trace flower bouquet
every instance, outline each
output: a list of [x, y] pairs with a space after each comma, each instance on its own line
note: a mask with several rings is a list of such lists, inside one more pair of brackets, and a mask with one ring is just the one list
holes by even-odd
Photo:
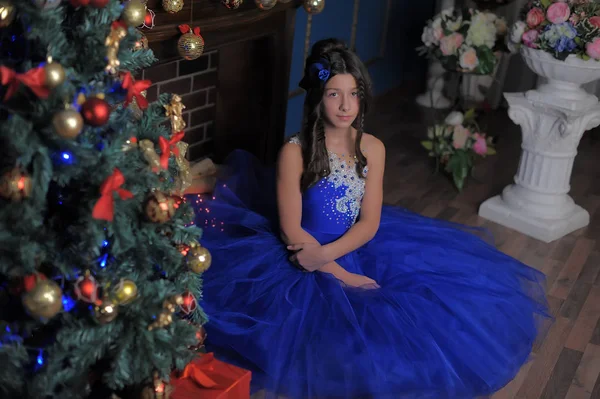
[[420, 55], [426, 55], [431, 58], [438, 60], [447, 70], [482, 75], [492, 74], [498, 61], [497, 53], [505, 43], [503, 38], [507, 31], [505, 20], [488, 11], [480, 11], [471, 9], [461, 11], [451, 8], [441, 12], [428, 22], [423, 31], [422, 38], [423, 45], [417, 48]]
[[475, 158], [495, 154], [492, 137], [486, 137], [486, 134], [481, 132], [475, 118], [475, 110], [471, 109], [463, 114], [457, 111], [451, 112], [442, 124], [436, 124], [428, 129], [428, 136], [429, 140], [421, 142], [422, 146], [429, 151], [429, 156], [435, 158], [436, 164], [436, 173], [443, 166], [445, 172], [451, 176], [457, 189], [461, 192], [468, 175], [472, 173]]
[[592, 59], [600, 60], [600, 4], [590, 0], [530, 0], [522, 10], [520, 19], [512, 26], [508, 40], [508, 46], [511, 51], [515, 51], [524, 45], [529, 48], [542, 50], [549, 53], [558, 60], [564, 60], [571, 55], [586, 60]]

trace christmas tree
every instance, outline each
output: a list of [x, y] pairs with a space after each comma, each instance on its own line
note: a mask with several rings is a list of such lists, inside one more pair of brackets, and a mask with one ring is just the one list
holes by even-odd
[[143, 93], [152, 82], [136, 79], [142, 69], [157, 61], [137, 27], [141, 25], [147, 9], [140, 0], [121, 1], [117, 0], [0, 0], [0, 134], [3, 152], [0, 191], [0, 398], [55, 398], [110, 397], [152, 382], [153, 375], [166, 380], [174, 368], [181, 369], [192, 359], [205, 317], [197, 303], [201, 292], [201, 274], [211, 264], [210, 253], [197, 242], [202, 230], [192, 225], [193, 212], [181, 196], [189, 183], [189, 166], [185, 158], [181, 99], [177, 95], [163, 94], [149, 105]]

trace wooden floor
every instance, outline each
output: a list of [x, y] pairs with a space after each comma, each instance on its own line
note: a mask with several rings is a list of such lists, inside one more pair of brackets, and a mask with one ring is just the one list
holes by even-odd
[[[520, 129], [507, 118], [506, 110], [501, 109], [486, 116], [482, 127], [492, 134], [499, 136], [498, 155], [486, 159], [476, 168], [475, 179], [469, 181], [462, 193], [458, 194], [447, 177], [432, 174], [432, 163], [418, 142], [426, 138], [426, 126], [437, 115], [413, 104], [413, 97], [397, 90], [379, 99], [369, 120], [367, 131], [381, 138], [387, 147], [387, 158], [384, 202], [401, 206], [428, 216], [471, 225], [485, 226], [494, 234], [497, 247], [502, 251], [545, 273], [547, 277], [548, 299], [556, 321], [533, 351], [533, 360], [524, 366], [518, 376], [501, 391], [493, 395], [491, 399], [563, 399], [600, 399], [600, 164], [592, 158], [600, 154], [600, 140], [593, 142], [587, 132], [582, 140], [573, 170], [571, 193], [575, 201], [591, 213], [591, 222], [589, 226], [555, 242], [547, 244], [485, 220], [477, 216], [478, 207], [482, 201], [501, 192], [503, 187], [511, 183], [517, 167], [520, 153]], [[264, 398], [263, 393], [258, 393], [253, 398]]]
[[496, 110], [483, 119], [489, 133], [499, 136], [498, 155], [486, 158], [476, 169], [475, 180], [470, 181], [459, 195], [445, 176], [432, 174], [432, 165], [418, 142], [426, 138], [426, 121], [433, 121], [434, 113], [414, 105], [412, 97], [396, 92], [380, 98], [370, 119], [369, 130], [386, 143], [387, 159], [384, 191], [386, 203], [399, 205], [428, 216], [471, 225], [486, 226], [495, 235], [497, 247], [504, 252], [547, 274], [548, 299], [556, 320], [541, 343], [534, 348], [533, 361], [525, 365], [516, 379], [491, 398], [496, 399], [520, 398], [527, 399], [596, 399], [600, 398], [600, 165], [594, 158], [600, 156], [600, 141], [594, 141], [588, 132], [583, 137], [575, 163], [571, 182], [573, 199], [591, 213], [591, 224], [549, 245], [478, 217], [477, 210], [481, 202], [493, 195], [499, 194], [504, 186], [511, 183], [518, 165], [520, 150], [520, 129], [509, 120], [505, 109]]

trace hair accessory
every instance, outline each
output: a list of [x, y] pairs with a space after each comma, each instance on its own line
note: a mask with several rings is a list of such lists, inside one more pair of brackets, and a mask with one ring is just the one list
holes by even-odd
[[317, 61], [312, 63], [308, 68], [308, 72], [301, 81], [299, 85], [306, 90], [310, 88], [322, 87], [323, 84], [331, 77], [330, 64], [326, 59], [322, 58]]

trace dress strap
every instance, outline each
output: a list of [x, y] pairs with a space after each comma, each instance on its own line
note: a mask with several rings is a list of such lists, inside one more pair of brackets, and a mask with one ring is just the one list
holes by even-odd
[[294, 134], [294, 135], [288, 138], [288, 142], [291, 143], [298, 145], [301, 145], [301, 142], [298, 134]]

